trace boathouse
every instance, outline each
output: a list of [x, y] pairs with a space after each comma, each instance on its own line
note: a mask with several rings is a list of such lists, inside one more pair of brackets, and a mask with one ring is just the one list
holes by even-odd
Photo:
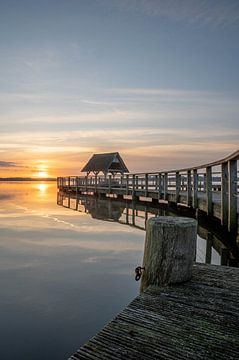
[[118, 152], [113, 152], [115, 153], [110, 153], [94, 154], [80, 172], [86, 172], [88, 177], [91, 172], [96, 175], [97, 175], [101, 172], [106, 176], [110, 172], [113, 176], [118, 173], [121, 174], [128, 173], [129, 171], [121, 157]]

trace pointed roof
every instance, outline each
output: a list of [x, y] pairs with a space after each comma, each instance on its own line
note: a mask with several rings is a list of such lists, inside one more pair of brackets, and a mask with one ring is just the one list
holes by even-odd
[[124, 162], [118, 152], [113, 153], [94, 154], [88, 162], [83, 168], [81, 171], [84, 172], [120, 172], [122, 173], [129, 172]]

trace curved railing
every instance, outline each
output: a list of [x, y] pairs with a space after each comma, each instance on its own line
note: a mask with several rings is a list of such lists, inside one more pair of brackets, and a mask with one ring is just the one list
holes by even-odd
[[214, 162], [194, 167], [172, 170], [141, 173], [131, 173], [120, 176], [87, 176], [83, 177], [77, 176], [61, 177], [57, 178], [58, 188], [65, 191], [72, 191], [90, 195], [91, 194], [100, 194], [113, 197], [124, 197], [139, 200], [145, 200], [149, 198], [154, 202], [167, 202], [184, 205], [204, 211], [208, 216], [212, 216], [220, 219], [223, 226], [233, 233], [237, 232], [238, 224], [238, 185], [237, 162], [239, 159], [239, 150], [225, 158]]

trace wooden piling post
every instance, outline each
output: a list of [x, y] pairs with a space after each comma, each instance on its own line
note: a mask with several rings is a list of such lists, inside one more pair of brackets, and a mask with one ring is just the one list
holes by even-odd
[[189, 280], [192, 275], [192, 266], [194, 261], [196, 249], [197, 227], [197, 221], [190, 218], [166, 216], [161, 216], [148, 219], [146, 226], [146, 237], [145, 244], [143, 265], [145, 268], [142, 279], [141, 286], [141, 290], [145, 289], [150, 285], [156, 285], [163, 286], [169, 284], [183, 282]]

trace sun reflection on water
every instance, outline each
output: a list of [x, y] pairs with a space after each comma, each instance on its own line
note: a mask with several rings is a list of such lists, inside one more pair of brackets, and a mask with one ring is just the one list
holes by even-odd
[[46, 192], [49, 186], [49, 184], [41, 183], [40, 184], [36, 184], [38, 185], [36, 186], [40, 193], [40, 195], [45, 196], [46, 194]]

